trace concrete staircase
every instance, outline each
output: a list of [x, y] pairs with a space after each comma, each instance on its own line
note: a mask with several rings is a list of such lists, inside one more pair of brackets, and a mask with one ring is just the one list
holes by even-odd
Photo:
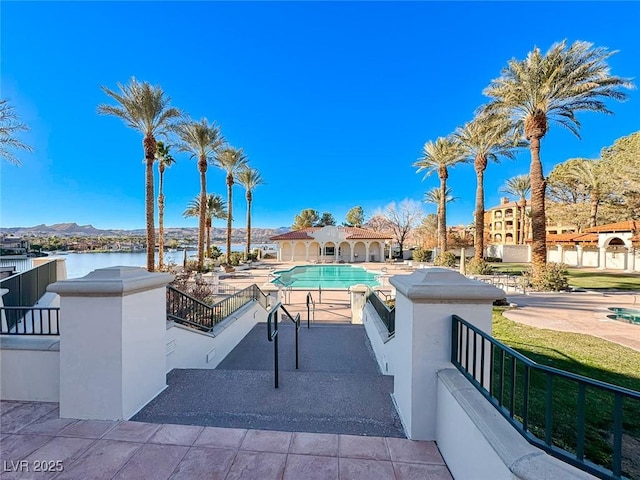
[[188, 369], [171, 371], [167, 378], [169, 387], [132, 419], [138, 421], [255, 429], [397, 437], [406, 437], [392, 402], [393, 377], [380, 374], [362, 326], [333, 324], [317, 322], [307, 329], [306, 322], [299, 332], [299, 370], [295, 370], [295, 327], [286, 317], [279, 325], [279, 342], [280, 388], [274, 389], [273, 343], [267, 342], [266, 323], [258, 324], [214, 370]]

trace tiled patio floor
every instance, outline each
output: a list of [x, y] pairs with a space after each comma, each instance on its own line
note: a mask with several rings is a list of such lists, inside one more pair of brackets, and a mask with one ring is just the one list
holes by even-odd
[[[237, 429], [120, 421], [71, 420], [58, 418], [58, 403], [48, 403], [1, 401], [0, 406], [0, 478], [5, 479], [154, 479], [224, 479], [259, 480], [282, 479], [291, 480], [336, 479], [371, 480], [448, 479], [452, 478], [434, 442], [420, 442], [397, 438]], [[44, 465], [59, 471], [49, 472], [35, 472]]]

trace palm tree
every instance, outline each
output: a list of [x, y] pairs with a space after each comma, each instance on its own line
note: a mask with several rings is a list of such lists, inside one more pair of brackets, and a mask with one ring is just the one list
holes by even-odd
[[33, 148], [19, 140], [15, 135], [20, 131], [28, 131], [29, 129], [27, 125], [19, 121], [18, 117], [13, 107], [9, 104], [7, 98], [0, 100], [0, 157], [4, 158], [8, 163], [19, 166], [22, 164], [19, 160], [9, 149], [19, 149], [32, 152]]
[[208, 163], [213, 159], [217, 151], [224, 145], [225, 141], [218, 126], [213, 123], [209, 124], [206, 118], [203, 118], [198, 122], [188, 119], [176, 126], [175, 131], [180, 139], [179, 150], [191, 153], [191, 158], [197, 157], [197, 164], [200, 175], [200, 203], [198, 242], [198, 270], [202, 270], [204, 266], [205, 232], [206, 226], [206, 206], [207, 202], [206, 183], [206, 175]]
[[181, 116], [181, 112], [177, 109], [169, 106], [170, 98], [166, 96], [160, 86], [153, 86], [147, 82], [140, 83], [132, 76], [129, 85], [117, 84], [120, 94], [104, 86], [100, 87], [106, 94], [117, 102], [117, 106], [102, 104], [97, 107], [98, 114], [112, 115], [121, 119], [130, 127], [140, 131], [143, 135], [143, 144], [146, 168], [145, 173], [145, 201], [146, 223], [147, 262], [147, 270], [153, 273], [155, 265], [154, 257], [155, 243], [154, 208], [154, 189], [153, 166], [157, 149], [156, 140], [157, 135], [166, 133], [170, 121]]
[[[424, 194], [424, 203], [433, 203], [436, 207], [436, 215], [438, 219], [437, 230], [438, 245], [440, 245], [440, 197], [441, 191], [439, 187], [434, 187]], [[445, 204], [458, 199], [453, 196], [453, 190], [447, 186], [444, 199]]]
[[248, 160], [242, 149], [236, 149], [231, 146], [220, 151], [216, 156], [217, 166], [226, 172], [227, 198], [228, 211], [227, 214], [226, 263], [230, 265], [231, 243], [232, 218], [232, 189], [234, 182], [234, 177], [241, 171], [248, 168]]
[[526, 225], [526, 198], [529, 194], [531, 190], [530, 178], [528, 174], [523, 174], [511, 178], [506, 181], [504, 186], [500, 190], [509, 195], [520, 198], [517, 203], [518, 211], [519, 231], [518, 244], [522, 245], [525, 243], [527, 230]]
[[569, 164], [569, 170], [565, 173], [569, 178], [574, 180], [581, 185], [588, 195], [591, 203], [590, 214], [590, 227], [595, 227], [597, 224], [597, 219], [598, 209], [603, 197], [606, 195], [609, 183], [609, 178], [603, 171], [602, 160], [574, 159]]
[[469, 159], [473, 159], [474, 167], [476, 174], [476, 206], [474, 214], [474, 222], [476, 226], [474, 236], [474, 257], [478, 260], [482, 260], [484, 251], [484, 215], [485, 211], [484, 200], [484, 174], [489, 160], [498, 163], [500, 155], [513, 160], [515, 156], [515, 147], [520, 146], [515, 136], [509, 134], [512, 129], [506, 118], [493, 115], [488, 115], [480, 113], [475, 119], [456, 130], [454, 137], [464, 148]]
[[[211, 231], [213, 223], [213, 218], [220, 219], [225, 219], [227, 214], [225, 202], [220, 195], [214, 194], [208, 194], [206, 198], [205, 209], [206, 249], [206, 256], [209, 257], [210, 253], [210, 249]], [[198, 196], [190, 202], [187, 209], [183, 213], [183, 217], [200, 217], [201, 208], [200, 207], [200, 196]]]
[[169, 146], [165, 146], [164, 142], [158, 140], [157, 145], [156, 157], [158, 161], [159, 178], [158, 199], [158, 222], [159, 230], [158, 234], [159, 270], [164, 269], [164, 202], [163, 185], [165, 168], [166, 169], [176, 162], [169, 151]]
[[452, 138], [439, 137], [435, 142], [430, 141], [426, 143], [423, 148], [423, 156], [412, 165], [419, 168], [416, 173], [426, 171], [424, 178], [436, 172], [440, 180], [440, 195], [439, 199], [440, 205], [438, 210], [439, 218], [439, 233], [438, 231], [440, 255], [447, 251], [446, 224], [446, 206], [447, 190], [446, 181], [448, 177], [448, 168], [454, 166], [459, 163], [466, 161], [466, 153], [459, 143]]
[[546, 264], [546, 232], [545, 197], [546, 183], [540, 158], [540, 144], [549, 127], [549, 121], [554, 121], [568, 129], [579, 138], [580, 124], [575, 115], [580, 111], [590, 111], [612, 114], [603, 101], [607, 99], [624, 100], [626, 96], [621, 87], [632, 87], [631, 81], [610, 75], [607, 59], [616, 53], [602, 47], [594, 48], [590, 42], [577, 41], [569, 46], [565, 41], [554, 44], [544, 56], [536, 46], [523, 61], [512, 59], [502, 71], [500, 77], [492, 81], [484, 92], [491, 100], [486, 109], [509, 117], [516, 131], [528, 141], [531, 154], [530, 176], [531, 180], [532, 262], [534, 277], [539, 276]]
[[240, 184], [243, 185], [246, 191], [247, 209], [247, 239], [245, 251], [245, 259], [248, 259], [250, 253], [251, 237], [251, 207], [253, 196], [252, 192], [256, 187], [265, 183], [258, 170], [251, 168], [246, 168], [238, 173], [237, 177]]

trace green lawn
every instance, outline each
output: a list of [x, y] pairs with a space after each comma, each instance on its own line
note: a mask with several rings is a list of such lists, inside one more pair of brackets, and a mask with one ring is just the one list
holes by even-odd
[[[493, 318], [493, 336], [535, 362], [630, 389], [640, 391], [640, 352], [589, 335], [568, 333], [536, 328], [510, 321], [502, 315], [504, 308], [495, 308]], [[612, 414], [613, 396], [589, 386], [586, 390], [585, 455], [589, 460], [611, 469], [610, 461], [612, 453]], [[556, 445], [575, 453], [578, 385], [574, 382], [556, 378], [553, 382], [553, 437]], [[640, 479], [640, 401], [625, 401], [623, 412], [623, 471], [628, 477]], [[543, 440], [545, 433], [546, 375], [533, 372], [530, 378], [530, 396], [528, 414], [531, 432]], [[512, 373], [508, 356], [504, 372], [496, 362], [494, 372], [493, 394], [498, 397], [499, 390], [497, 381], [502, 376], [504, 384], [503, 403], [509, 404]], [[522, 405], [524, 368], [516, 368], [515, 416], [522, 421], [524, 409]]]
[[[588, 289], [625, 290], [640, 290], [640, 273], [613, 272], [611, 271], [604, 272], [574, 268], [567, 268], [568, 273], [569, 285], [572, 287]], [[490, 264], [496, 273], [519, 275], [524, 271], [528, 270], [530, 264], [526, 263], [501, 263], [499, 262]]]

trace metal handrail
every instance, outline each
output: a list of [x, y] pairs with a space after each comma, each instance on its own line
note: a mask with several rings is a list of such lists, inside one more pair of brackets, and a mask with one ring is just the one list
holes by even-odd
[[[451, 361], [458, 369], [528, 442], [572, 465], [602, 479], [621, 479], [622, 474], [623, 409], [625, 401], [640, 401], [640, 392], [543, 365], [537, 363], [502, 343], [456, 315], [452, 315]], [[585, 459], [587, 440], [585, 434], [586, 412], [586, 389], [595, 389], [613, 396], [612, 427], [613, 449], [610, 469]], [[553, 410], [554, 400], [553, 381], [555, 377], [577, 384], [576, 419], [576, 453], [571, 452], [558, 446], [553, 438]], [[531, 377], [537, 372], [545, 376], [545, 398], [544, 425], [533, 423], [530, 412]], [[544, 440], [532, 433], [532, 427], [544, 432]], [[518, 364], [522, 365], [522, 385], [518, 383]], [[506, 366], [510, 373], [505, 383], [505, 358], [511, 357]], [[516, 395], [522, 393], [522, 404], [516, 404]]]
[[310, 322], [311, 312], [313, 315], [313, 320], [315, 323], [315, 302], [311, 294], [311, 292], [308, 292], [306, 297], [307, 317], [307, 327], [310, 328], [309, 323]]
[[206, 332], [210, 332], [214, 326], [251, 301], [257, 301], [266, 308], [266, 295], [254, 284], [214, 304], [210, 305], [172, 287], [167, 285], [167, 318], [197, 328]]
[[289, 313], [281, 302], [278, 302], [272, 306], [267, 315], [267, 340], [274, 343], [274, 380], [275, 388], [279, 388], [279, 374], [278, 351], [278, 310], [281, 309], [296, 326], [295, 335], [295, 368], [298, 369], [299, 365], [299, 344], [298, 333], [300, 326], [300, 313], [296, 314], [295, 318]]
[[48, 335], [60, 335], [59, 329], [60, 307], [25, 307], [7, 306], [5, 307], [0, 307], [0, 334], [7, 335], [31, 335], [35, 336]]
[[372, 305], [378, 314], [381, 320], [387, 328], [388, 334], [389, 337], [395, 333], [395, 307], [391, 308], [384, 302], [380, 298], [371, 288], [367, 286], [366, 301]]

